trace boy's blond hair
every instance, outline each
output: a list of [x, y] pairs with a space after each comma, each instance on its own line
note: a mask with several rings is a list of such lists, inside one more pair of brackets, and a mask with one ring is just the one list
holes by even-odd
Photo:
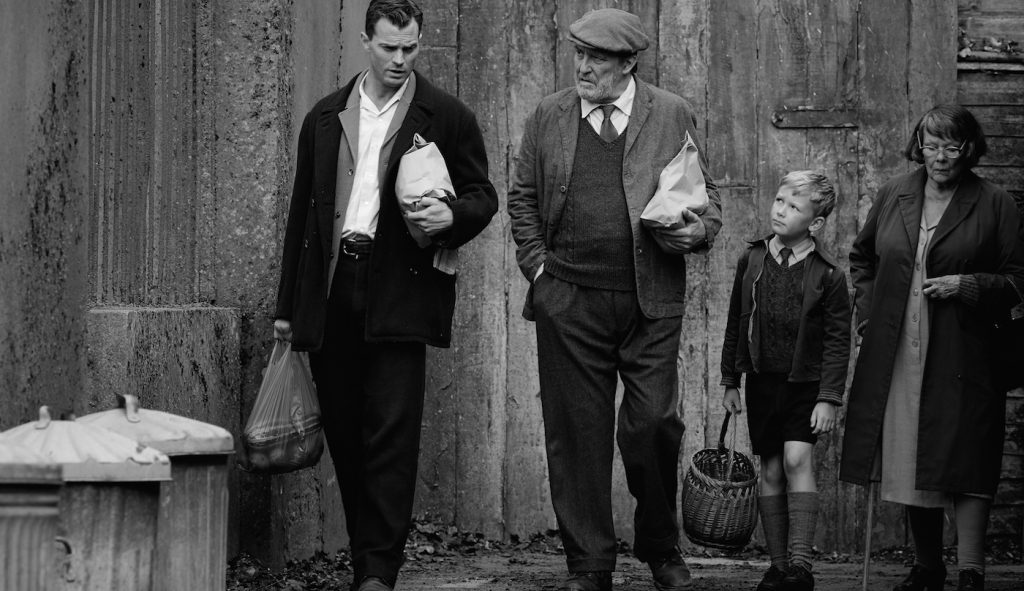
[[815, 171], [807, 170], [791, 171], [783, 176], [778, 187], [788, 186], [792, 188], [795, 193], [808, 196], [816, 209], [816, 216], [827, 218], [835, 206], [837, 197], [833, 184], [825, 175]]

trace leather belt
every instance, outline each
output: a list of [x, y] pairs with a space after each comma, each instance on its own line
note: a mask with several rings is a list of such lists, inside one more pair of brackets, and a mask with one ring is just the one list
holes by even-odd
[[345, 238], [342, 240], [340, 250], [343, 255], [356, 259], [361, 259], [369, 257], [373, 249], [373, 239], [364, 236]]

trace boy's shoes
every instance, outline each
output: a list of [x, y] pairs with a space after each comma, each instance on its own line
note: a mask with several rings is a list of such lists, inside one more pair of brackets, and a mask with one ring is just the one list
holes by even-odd
[[786, 570], [775, 565], [771, 565], [754, 591], [781, 591], [785, 588], [783, 582], [786, 575]]
[[691, 574], [677, 546], [665, 555], [652, 560], [648, 562], [651, 569], [656, 589], [660, 591], [679, 591], [691, 588], [692, 583]]
[[984, 591], [984, 575], [976, 570], [970, 569], [960, 570], [957, 591]]
[[919, 564], [915, 564], [908, 575], [904, 579], [893, 588], [893, 591], [941, 591], [945, 581], [946, 573], [944, 566], [941, 570], [931, 570]]
[[583, 572], [571, 573], [558, 589], [558, 591], [611, 591], [612, 587], [611, 571], [594, 571], [592, 572]]
[[814, 587], [814, 578], [810, 571], [802, 565], [791, 565], [787, 571], [783, 579], [781, 588], [787, 591], [813, 591]]

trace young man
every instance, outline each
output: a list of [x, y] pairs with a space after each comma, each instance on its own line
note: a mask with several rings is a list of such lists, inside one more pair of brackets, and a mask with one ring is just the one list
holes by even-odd
[[796, 171], [783, 177], [771, 209], [772, 236], [753, 242], [738, 261], [731, 298], [721, 365], [725, 409], [737, 415], [742, 412], [739, 391], [742, 374], [747, 374], [746, 403], [752, 450], [761, 459], [759, 511], [772, 564], [757, 587], [757, 591], [810, 591], [814, 585], [811, 557], [818, 507], [812, 452], [818, 436], [833, 430], [837, 406], [842, 403], [848, 364], [851, 314], [845, 275], [811, 234], [821, 228], [835, 204], [835, 192], [827, 177], [810, 171]]
[[[615, 9], [592, 10], [570, 26], [569, 38], [575, 45], [576, 86], [546, 97], [527, 121], [508, 204], [520, 268], [532, 285], [523, 315], [536, 321], [539, 374], [552, 499], [570, 573], [561, 590], [609, 591], [616, 562], [616, 538], [612, 520], [611, 479], [614, 439], [618, 439], [630, 491], [636, 500], [634, 552], [639, 559], [649, 564], [657, 589], [676, 590], [691, 587], [690, 575], [678, 548], [678, 454], [684, 427], [678, 413], [679, 394], [676, 362], [684, 307], [686, 254], [708, 249], [721, 225], [721, 208], [714, 181], [704, 172], [710, 205], [700, 216], [686, 211], [682, 227], [657, 237], [640, 223], [640, 214], [657, 189], [658, 171], [652, 171], [652, 162], [668, 163], [680, 150], [687, 135], [698, 139], [695, 116], [682, 98], [642, 82], [635, 74], [638, 53], [649, 45], [638, 16]], [[625, 387], [615, 435], [615, 395], [617, 375]]]
[[[455, 277], [433, 267], [435, 250], [461, 246], [483, 230], [497, 209], [496, 193], [488, 178], [484, 142], [472, 111], [413, 71], [424, 15], [412, 0], [371, 0], [361, 40], [371, 67], [317, 103], [304, 119], [298, 143], [296, 175], [287, 223], [274, 337], [291, 340], [294, 348], [309, 351], [326, 434], [343, 499], [354, 573], [353, 591], [386, 591], [392, 589], [403, 561], [403, 551], [411, 521], [425, 383], [425, 345], [449, 347], [455, 298]], [[423, 197], [420, 211], [407, 214], [409, 220], [434, 240], [421, 250], [408, 232], [395, 196], [396, 173], [401, 156], [411, 147], [416, 133], [437, 144], [447, 164], [455, 193], [446, 200]]]

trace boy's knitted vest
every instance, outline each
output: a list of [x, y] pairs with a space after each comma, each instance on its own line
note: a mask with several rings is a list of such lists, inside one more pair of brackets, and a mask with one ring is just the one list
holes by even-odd
[[757, 302], [760, 333], [760, 373], [789, 373], [792, 368], [792, 362], [802, 311], [803, 290], [802, 286], [805, 263], [806, 259], [783, 268], [770, 253], [765, 258], [761, 278], [758, 283]]
[[622, 160], [626, 133], [621, 133], [613, 142], [604, 142], [585, 119], [580, 119], [576, 153], [564, 210], [544, 264], [545, 271], [565, 281], [588, 287], [621, 291], [635, 291], [635, 283], [632, 233], [622, 181]]

